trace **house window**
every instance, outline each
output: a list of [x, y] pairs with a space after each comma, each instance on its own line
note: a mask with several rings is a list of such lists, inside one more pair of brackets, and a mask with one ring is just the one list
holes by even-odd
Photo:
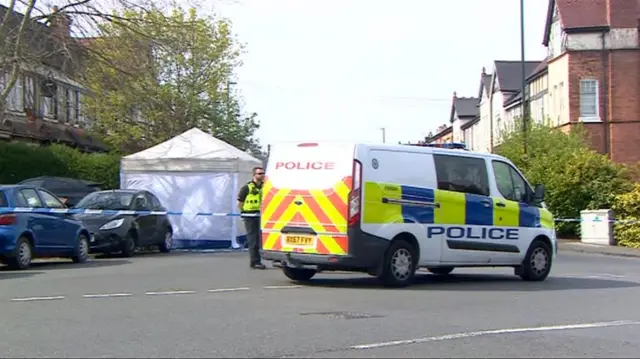
[[[21, 112], [24, 111], [24, 102], [23, 85], [24, 77], [19, 75], [14, 84], [14, 85], [9, 92], [7, 100], [8, 109], [13, 111], [17, 111]], [[9, 83], [10, 74], [5, 74], [5, 83]]]
[[75, 113], [75, 118], [79, 124], [80, 120], [81, 121], [81, 92], [76, 90], [74, 93], [75, 99], [74, 97]]
[[35, 79], [31, 76], [24, 76], [24, 92], [23, 97], [24, 95], [24, 109], [35, 109]]
[[594, 79], [582, 79], [580, 82], [580, 120], [583, 121], [599, 121], [599, 112], [598, 89], [598, 81]]
[[42, 84], [42, 113], [44, 117], [51, 118], [56, 118], [57, 109], [58, 105], [57, 100], [58, 95], [57, 86], [53, 81], [49, 80], [45, 80]]
[[68, 88], [65, 91], [65, 106], [66, 112], [65, 116], [66, 122], [69, 122], [73, 120], [73, 111], [74, 107], [73, 105], [72, 90]]
[[556, 21], [551, 25], [550, 44], [549, 48], [551, 51], [551, 57], [555, 57], [561, 54], [562, 48], [562, 30], [561, 26], [560, 21]]

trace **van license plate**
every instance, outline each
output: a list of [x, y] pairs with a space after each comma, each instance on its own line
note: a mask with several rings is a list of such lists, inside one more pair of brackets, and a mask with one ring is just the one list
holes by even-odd
[[306, 247], [310, 246], [314, 246], [315, 242], [315, 237], [313, 236], [299, 235], [286, 235], [284, 239], [285, 239], [285, 244], [289, 246], [302, 246]]

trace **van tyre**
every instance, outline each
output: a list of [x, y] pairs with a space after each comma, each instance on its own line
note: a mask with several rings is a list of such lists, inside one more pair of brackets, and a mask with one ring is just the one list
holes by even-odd
[[316, 270], [305, 268], [295, 268], [283, 266], [283, 272], [285, 276], [294, 281], [307, 281], [311, 279], [317, 272]]
[[409, 285], [414, 278], [417, 267], [417, 249], [405, 240], [395, 240], [386, 252], [383, 264], [382, 273], [379, 278], [383, 285], [389, 287], [403, 287]]
[[427, 270], [432, 273], [438, 275], [447, 275], [451, 273], [454, 269], [454, 267], [427, 267]]
[[84, 263], [88, 261], [89, 257], [89, 241], [86, 235], [81, 234], [78, 238], [76, 245], [74, 256], [71, 258], [74, 263]]
[[535, 240], [531, 245], [528, 250], [520, 268], [516, 268], [516, 272], [524, 281], [542, 281], [546, 279], [550, 272], [552, 263], [552, 249], [543, 241], [539, 240]]
[[33, 252], [31, 244], [29, 240], [25, 237], [20, 237], [16, 243], [15, 252], [14, 256], [7, 260], [8, 264], [11, 269], [17, 269], [22, 270], [26, 269], [30, 267], [33, 256]]

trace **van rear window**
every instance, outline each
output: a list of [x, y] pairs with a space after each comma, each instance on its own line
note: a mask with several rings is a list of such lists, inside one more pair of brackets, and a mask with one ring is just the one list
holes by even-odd
[[305, 146], [301, 147], [288, 145], [275, 146], [272, 150], [266, 173], [269, 180], [275, 188], [300, 189], [314, 189], [321, 190], [333, 188], [337, 183], [352, 174], [354, 145], [331, 145]]

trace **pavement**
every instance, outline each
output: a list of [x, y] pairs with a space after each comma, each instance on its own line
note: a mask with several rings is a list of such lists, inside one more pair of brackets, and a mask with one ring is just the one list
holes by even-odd
[[358, 274], [322, 273], [305, 286], [292, 283], [275, 267], [264, 271], [249, 270], [247, 253], [192, 253], [148, 254], [125, 259], [118, 258], [96, 259], [86, 264], [47, 261], [20, 273], [0, 268], [0, 351], [3, 357], [107, 357], [122, 358], [301, 357], [305, 358], [368, 357], [424, 358], [429, 357], [636, 357], [640, 350], [640, 312], [637, 307], [640, 296], [640, 259], [561, 250], [548, 280], [537, 283], [523, 282], [508, 269], [456, 269], [451, 276], [442, 277], [421, 273], [413, 286], [402, 289], [382, 289], [374, 278]]
[[560, 249], [572, 251], [576, 252], [593, 253], [616, 256], [640, 258], [640, 249], [620, 246], [612, 246], [589, 244], [582, 243], [578, 240], [566, 240], [562, 239], [558, 241]]

